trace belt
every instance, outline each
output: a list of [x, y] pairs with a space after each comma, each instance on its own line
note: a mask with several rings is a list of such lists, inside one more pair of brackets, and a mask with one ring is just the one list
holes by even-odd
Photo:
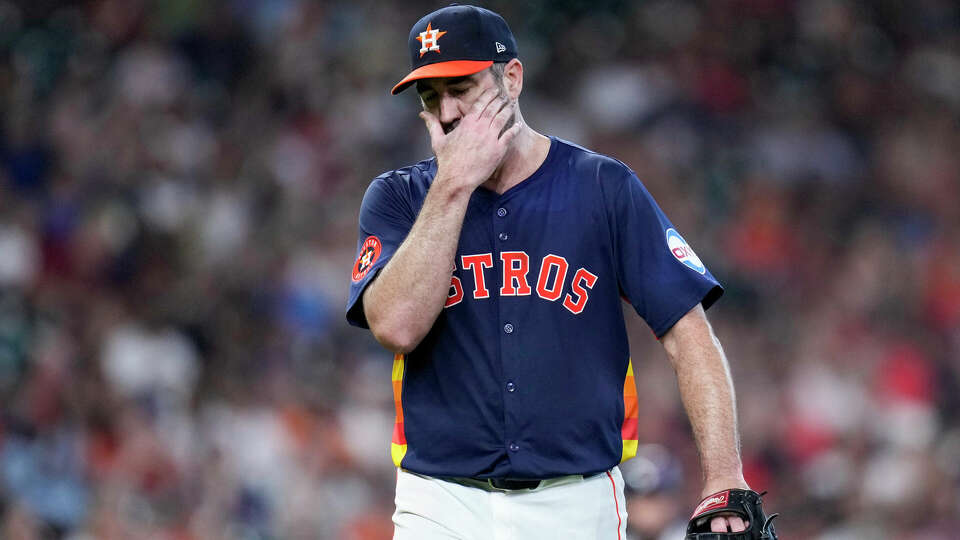
[[572, 475], [563, 477], [540, 480], [529, 480], [502, 478], [472, 478], [464, 479], [470, 484], [480, 487], [490, 487], [499, 490], [509, 491], [518, 490], [532, 490], [547, 485], [570, 480], [575, 478], [584, 480], [595, 476], [602, 473], [592, 473], [585, 475]]
[[541, 480], [518, 480], [502, 478], [490, 478], [485, 480], [491, 487], [502, 490], [510, 490], [533, 489], [539, 488], [542, 482]]

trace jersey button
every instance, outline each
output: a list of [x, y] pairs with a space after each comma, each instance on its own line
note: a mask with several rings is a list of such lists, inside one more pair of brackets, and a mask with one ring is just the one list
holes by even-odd
[[515, 392], [516, 388], [516, 386], [514, 382], [510, 381], [508, 381], [505, 386], [507, 391], [513, 393], [511, 392]]
[[506, 323], [503, 328], [504, 332], [508, 334], [511, 334], [514, 330], [514, 328], [512, 324], [508, 323]]
[[499, 235], [499, 239], [502, 241], [504, 241], [508, 240], [509, 236], [508, 234], [501, 232]]
[[510, 443], [508, 449], [513, 452], [517, 452], [520, 448], [518, 444], [516, 443]]
[[507, 211], [506, 208], [502, 208], [502, 207], [497, 210], [497, 215], [500, 217], [504, 217], [507, 215]]

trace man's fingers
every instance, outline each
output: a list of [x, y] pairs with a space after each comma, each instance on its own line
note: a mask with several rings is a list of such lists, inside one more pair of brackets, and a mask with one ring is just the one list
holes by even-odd
[[740, 516], [732, 515], [719, 515], [711, 518], [710, 524], [711, 532], [741, 532], [747, 529], [749, 522], [745, 522]]
[[438, 119], [431, 113], [427, 111], [421, 111], [419, 114], [420, 118], [424, 120], [427, 129], [432, 141], [436, 141], [444, 136], [444, 131]]
[[508, 121], [514, 113], [514, 108], [508, 100], [505, 100], [491, 120], [491, 124], [498, 130], [502, 131], [502, 128], [507, 125]]
[[737, 516], [732, 516], [727, 518], [728, 523], [732, 532], [741, 532], [747, 529], [744, 521], [741, 517]]
[[497, 95], [490, 102], [481, 114], [481, 118], [491, 120], [510, 103], [508, 101], [505, 96]]
[[515, 122], [501, 134], [499, 138], [499, 142], [505, 146], [510, 144], [513, 138], [519, 133], [521, 126], [520, 122], [513, 121]]
[[715, 532], [719, 533], [724, 532], [728, 532], [728, 523], [726, 518], [721, 516], [717, 516], [712, 518], [710, 522], [711, 532]]
[[473, 112], [479, 117], [484, 115], [489, 112], [491, 117], [494, 111], [489, 111], [491, 104], [495, 102], [499, 94], [495, 87], [490, 87], [485, 90], [478, 98], [474, 104], [474, 108]]

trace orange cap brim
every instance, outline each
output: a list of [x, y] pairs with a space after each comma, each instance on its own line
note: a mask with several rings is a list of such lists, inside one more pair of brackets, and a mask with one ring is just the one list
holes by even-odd
[[456, 60], [454, 61], [440, 62], [423, 66], [414, 70], [392, 88], [391, 94], [395, 95], [404, 90], [411, 84], [417, 80], [428, 78], [445, 77], [460, 77], [474, 74], [493, 65], [493, 61], [484, 61]]

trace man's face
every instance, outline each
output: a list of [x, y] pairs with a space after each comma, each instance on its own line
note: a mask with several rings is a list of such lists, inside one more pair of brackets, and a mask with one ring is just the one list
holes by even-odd
[[[459, 77], [422, 79], [417, 82], [417, 89], [423, 104], [424, 109], [436, 116], [439, 120], [445, 133], [449, 132], [456, 128], [460, 120], [470, 109], [473, 104], [486, 89], [492, 87], [498, 87], [500, 96], [506, 96], [506, 91], [502, 83], [495, 80], [489, 69], [487, 69], [472, 75]], [[512, 125], [512, 119], [507, 125]]]

